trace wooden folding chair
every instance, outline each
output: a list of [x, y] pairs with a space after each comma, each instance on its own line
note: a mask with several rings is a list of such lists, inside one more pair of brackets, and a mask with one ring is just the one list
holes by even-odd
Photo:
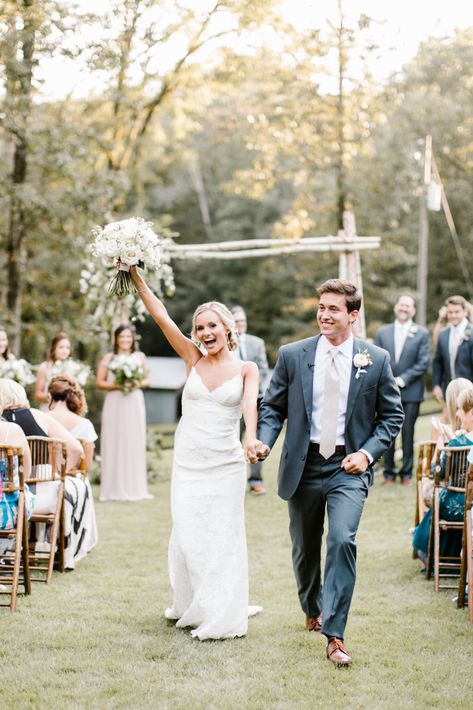
[[28, 436], [27, 439], [30, 447], [32, 464], [31, 476], [27, 481], [28, 485], [36, 484], [36, 504], [30, 520], [30, 528], [36, 532], [36, 523], [44, 523], [49, 529], [49, 538], [47, 542], [37, 540], [36, 535], [31, 535], [29, 550], [30, 570], [36, 574], [31, 576], [32, 581], [40, 581], [48, 584], [51, 580], [55, 562], [59, 571], [64, 572], [64, 484], [66, 472], [66, 461], [67, 451], [65, 443], [60, 440], [47, 437], [35, 436]]
[[[0, 589], [0, 606], [9, 606], [13, 613], [16, 609], [17, 596], [20, 584], [23, 586], [25, 595], [31, 593], [28, 553], [28, 524], [25, 503], [23, 460], [22, 448], [1, 445], [0, 450], [0, 484], [1, 488], [0, 497], [6, 497], [5, 505], [2, 509], [0, 536]], [[2, 602], [6, 597], [10, 597], [6, 604]], [[7, 547], [1, 542], [7, 540]]]
[[424, 500], [424, 492], [423, 487], [426, 479], [433, 480], [434, 476], [431, 470], [431, 465], [435, 450], [436, 442], [432, 440], [419, 442], [418, 447], [417, 474], [416, 506], [415, 509], [415, 523], [416, 527], [420, 523], [428, 509]]
[[467, 593], [469, 619], [473, 624], [473, 541], [472, 537], [473, 533], [472, 525], [473, 503], [473, 464], [469, 469], [466, 490], [465, 511], [462, 544], [462, 554], [460, 575], [457, 604], [458, 608], [463, 608], [465, 604], [465, 596]]
[[[434, 492], [432, 510], [432, 520], [430, 534], [426, 576], [430, 579], [433, 562], [434, 582], [434, 589], [436, 593], [441, 588], [456, 588], [458, 584], [444, 583], [441, 580], [459, 577], [461, 565], [461, 556], [440, 555], [440, 537], [442, 532], [463, 531], [463, 521], [451, 521], [441, 518], [440, 511], [440, 492], [442, 488], [452, 492], [465, 494], [467, 477], [469, 467], [468, 456], [471, 446], [447, 447], [437, 449], [435, 469]], [[445, 461], [444, 474], [442, 477], [441, 458], [445, 453]]]

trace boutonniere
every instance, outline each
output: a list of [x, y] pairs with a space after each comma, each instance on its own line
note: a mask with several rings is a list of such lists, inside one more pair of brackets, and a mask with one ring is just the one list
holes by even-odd
[[415, 336], [415, 335], [418, 331], [418, 326], [414, 324], [409, 328], [409, 330], [407, 335], [411, 338]]
[[372, 358], [367, 349], [363, 350], [364, 351], [359, 350], [355, 355], [353, 359], [353, 364], [356, 369], [357, 367], [357, 372], [355, 376], [357, 380], [361, 376], [359, 375], [366, 373], [366, 369], [363, 369], [373, 364]]
[[466, 329], [461, 337], [460, 342], [460, 343], [469, 340], [471, 335], [471, 331], [470, 329]]

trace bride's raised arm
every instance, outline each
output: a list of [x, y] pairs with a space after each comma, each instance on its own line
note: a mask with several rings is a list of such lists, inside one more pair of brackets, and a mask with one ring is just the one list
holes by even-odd
[[193, 341], [184, 335], [169, 315], [164, 305], [156, 295], [149, 288], [144, 279], [135, 266], [131, 266], [130, 272], [139, 295], [149, 313], [157, 324], [172, 347], [175, 351], [186, 363], [187, 368], [190, 369], [203, 355]]

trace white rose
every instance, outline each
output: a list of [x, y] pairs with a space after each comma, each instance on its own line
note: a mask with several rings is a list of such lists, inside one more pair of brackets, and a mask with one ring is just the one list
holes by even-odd
[[136, 265], [143, 257], [142, 251], [138, 247], [134, 246], [130, 246], [123, 251], [120, 251], [120, 257], [122, 261], [126, 264], [130, 266], [132, 265]]
[[366, 367], [368, 364], [368, 357], [363, 353], [356, 353], [353, 360], [354, 364], [355, 367], [359, 368]]

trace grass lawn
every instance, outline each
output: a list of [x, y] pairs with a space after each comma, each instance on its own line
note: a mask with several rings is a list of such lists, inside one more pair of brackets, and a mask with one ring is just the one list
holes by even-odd
[[[457, 610], [451, 600], [455, 591], [435, 592], [419, 571], [419, 563], [411, 558], [409, 530], [414, 516], [414, 486], [383, 488], [380, 472], [368, 498], [358, 537], [358, 579], [345, 640], [355, 662], [351, 669], [336, 669], [326, 660], [324, 639], [304, 630], [304, 619], [298, 604], [291, 567], [286, 504], [275, 495], [277, 451], [264, 466], [267, 496], [247, 497], [246, 506], [250, 564], [251, 602], [264, 605], [264, 613], [250, 620], [248, 637], [239, 640], [198, 642], [163, 618], [163, 611], [170, 601], [166, 552], [170, 530], [169, 489], [171, 451], [165, 451], [161, 475], [151, 488], [155, 500], [138, 503], [97, 503], [100, 540], [98, 548], [71, 573], [55, 574], [51, 586], [35, 585], [30, 598], [20, 598], [16, 615], [0, 609], [1, 662], [3, 682], [0, 705], [5, 708], [218, 708], [285, 709], [341, 707], [352, 708], [466, 708], [472, 703], [473, 679], [472, 665], [473, 629], [464, 610]], [[418, 438], [425, 438], [429, 423], [419, 419]]]

